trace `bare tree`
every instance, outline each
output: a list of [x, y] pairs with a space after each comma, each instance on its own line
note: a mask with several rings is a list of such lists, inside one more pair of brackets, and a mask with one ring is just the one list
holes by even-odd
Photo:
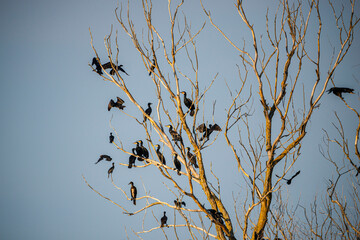
[[[358, 19], [355, 15], [355, 1], [349, 1], [339, 13], [330, 2], [338, 32], [338, 41], [332, 52], [332, 59], [326, 67], [320, 60], [323, 51], [330, 51], [322, 47], [322, 12], [319, 0], [305, 2], [281, 0], [275, 8], [267, 10], [264, 32], [258, 32], [247, 15], [243, 2], [239, 0], [234, 4], [234, 10], [241, 18], [240, 25], [248, 39], [233, 39], [219, 26], [204, 2], [200, 1], [204, 13], [211, 24], [239, 55], [241, 62], [235, 64], [238, 68], [237, 88], [228, 87], [232, 99], [226, 111], [225, 125], [216, 124], [214, 109], [212, 120], [204, 118], [205, 99], [218, 75], [215, 71], [210, 85], [206, 88], [199, 79], [199, 61], [196, 40], [205, 28], [205, 23], [198, 29], [193, 31], [186, 16], [178, 17], [184, 2], [175, 3], [168, 1], [169, 32], [165, 35], [153, 21], [153, 3], [149, 0], [142, 0], [142, 8], [145, 24], [141, 29], [136, 29], [131, 17], [129, 2], [125, 18], [122, 7], [114, 11], [122, 29], [129, 37], [143, 62], [144, 68], [153, 82], [157, 100], [151, 111], [144, 109], [134, 95], [134, 91], [127, 86], [129, 76], [118, 62], [119, 47], [115, 36], [116, 48], [111, 47], [112, 32], [104, 38], [109, 64], [103, 64], [95, 47], [94, 69], [104, 80], [115, 84], [142, 115], [140, 119], [119, 108], [125, 114], [142, 128], [146, 136], [145, 144], [151, 152], [150, 156], [145, 156], [139, 151], [133, 152], [125, 148], [119, 135], [113, 144], [120, 150], [141, 160], [136, 168], [157, 168], [163, 179], [167, 179], [173, 186], [164, 186], [171, 192], [179, 191], [178, 201], [185, 196], [197, 205], [196, 209], [185, 208], [181, 204], [163, 201], [147, 192], [145, 196], [139, 196], [136, 200], [147, 200], [136, 212], [130, 212], [121, 204], [116, 203], [127, 215], [135, 215], [159, 205], [178, 210], [186, 224], [168, 224], [174, 231], [175, 237], [179, 227], [186, 227], [191, 239], [214, 237], [218, 239], [261, 239], [274, 236], [294, 240], [296, 227], [289, 207], [283, 202], [275, 210], [271, 200], [275, 192], [280, 200], [284, 198], [280, 189], [293, 165], [299, 159], [303, 139], [307, 133], [307, 126], [330, 82], [336, 83], [334, 76], [336, 70], [348, 53], [353, 41]], [[234, 196], [234, 208], [225, 205], [221, 195], [221, 177], [214, 174], [204, 156], [204, 150], [213, 147], [222, 131], [229, 148], [217, 151], [231, 151], [238, 167], [239, 175], [243, 177], [247, 192], [246, 198], [240, 202]], [[159, 152], [159, 142], [173, 154], [167, 157], [165, 165]], [[260, 130], [254, 129], [250, 123], [256, 116], [257, 111], [261, 113]], [[341, 211], [342, 204], [333, 193], [330, 202], [337, 205]], [[274, 177], [275, 167], [281, 164], [282, 171], [279, 178]], [[114, 186], [121, 191], [127, 199], [131, 199], [123, 188], [113, 182]], [[135, 234], [146, 233], [163, 228], [159, 226]], [[309, 27], [317, 29], [315, 34], [309, 34]], [[179, 161], [174, 168], [170, 162], [174, 159]], [[252, 83], [257, 85], [256, 93], [252, 92]], [[111, 201], [96, 190], [86, 182], [99, 195]], [[314, 72], [310, 79], [304, 79], [309, 73]], [[205, 222], [202, 216], [209, 218], [210, 222]], [[129, 163], [119, 163], [126, 168]], [[215, 233], [209, 230], [214, 225]], [[349, 159], [354, 168], [356, 163]], [[177, 175], [186, 180], [181, 182]], [[191, 73], [185, 66], [190, 66]], [[195, 191], [199, 186], [202, 191]], [[241, 231], [236, 233], [237, 226]]]

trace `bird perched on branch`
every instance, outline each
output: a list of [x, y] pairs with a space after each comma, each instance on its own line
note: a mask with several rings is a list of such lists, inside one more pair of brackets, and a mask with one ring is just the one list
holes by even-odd
[[110, 156], [106, 155], [100, 155], [99, 159], [98, 160], [95, 164], [96, 164], [103, 160], [104, 159], [107, 161], [112, 161], [112, 158]]
[[147, 149], [143, 146], [143, 141], [141, 140], [137, 141], [140, 143], [140, 147], [141, 149], [142, 155], [145, 159], [149, 158], [149, 153]]
[[113, 137], [112, 133], [110, 133], [109, 140], [110, 143], [113, 143], [114, 139], [114, 135]]
[[116, 102], [111, 99], [109, 102], [108, 107], [108, 111], [110, 111], [112, 107], [115, 107], [121, 109], [119, 110], [123, 110], [126, 106], [122, 105], [124, 104], [124, 100], [123, 100], [119, 97], [117, 97], [117, 101]]
[[342, 93], [346, 93], [355, 94], [353, 93], [354, 89], [343, 87], [333, 87], [328, 90], [327, 89], [328, 94], [332, 93], [337, 96], [343, 99], [342, 94]]
[[171, 140], [176, 141], [180, 141], [183, 146], [183, 141], [181, 135], [179, 134], [174, 130], [173, 131], [173, 126], [171, 125], [167, 125], [165, 126], [169, 128], [169, 132], [171, 135], [173, 139]]
[[141, 161], [145, 160], [142, 158], [143, 154], [143, 147], [142, 149], [139, 143], [141, 141], [138, 141], [133, 143], [137, 145], [136, 146], [135, 149], [137, 154], [136, 155], [138, 156], [138, 160]]
[[177, 174], [180, 175], [181, 175], [180, 170], [181, 172], [181, 164], [177, 157], [178, 157], [178, 154], [176, 153], [174, 153], [174, 157], [173, 162], [175, 167], [177, 171]]
[[[149, 102], [148, 105], [148, 107], [145, 111], [145, 112], [149, 117], [151, 115], [152, 111], [151, 104], [153, 104]], [[143, 116], [144, 120], [143, 119], [144, 123], [147, 119], [147, 116], [145, 115]]]
[[166, 225], [167, 227], [167, 219], [168, 219], [166, 215], [166, 211], [164, 211], [164, 214], [162, 218], [161, 219], [161, 227], [160, 225], [161, 228], [165, 226]]
[[206, 209], [206, 210], [213, 218], [214, 219], [223, 224], [223, 219], [222, 221], [223, 215], [222, 213], [217, 211], [213, 209]]
[[195, 106], [192, 101], [192, 99], [191, 101], [188, 97], [187, 99], [187, 93], [184, 91], [180, 92], [180, 93], [184, 94], [184, 103], [186, 107], [190, 110], [190, 116], [194, 116], [195, 110]]
[[189, 164], [195, 166], [193, 167], [198, 168], [196, 156], [190, 152], [190, 148], [189, 147], [185, 148], [187, 149], [187, 157], [189, 160]]
[[132, 168], [133, 165], [135, 165], [136, 158], [135, 154], [136, 156], [135, 150], [137, 149], [133, 148], [132, 149], [132, 153], [134, 154], [129, 156], [129, 161], [128, 168]]
[[[284, 178], [282, 179], [286, 180], [288, 185], [290, 185], [292, 181], [296, 176], [300, 174], [301, 171], [299, 169], [299, 171], [294, 174], [296, 175], [293, 175], [290, 179], [286, 179]], [[280, 177], [277, 175], [276, 176], [279, 178], [282, 178]]]
[[156, 152], [156, 153], [158, 157], [160, 162], [164, 165], [166, 165], [166, 161], [164, 156], [163, 155], [160, 151], [160, 145], [159, 146], [158, 144], [154, 146], [157, 147]]
[[151, 75], [155, 68], [155, 59], [153, 59], [152, 62], [152, 64], [149, 71], [149, 77]]
[[133, 204], [136, 205], [137, 189], [134, 185], [135, 184], [131, 181], [129, 184], [129, 185], [131, 184], [130, 192], [131, 196], [131, 201], [133, 201]]
[[207, 138], [208, 141], [209, 139], [210, 134], [214, 131], [222, 131], [222, 129], [216, 124], [213, 125], [211, 124], [210, 123], [208, 129], [205, 124], [206, 123], [204, 123], [200, 125], [195, 129], [197, 130], [201, 133], [203, 133], [203, 136], [198, 140], [202, 141], [205, 138]]
[[112, 168], [111, 166], [108, 170], [108, 179], [111, 173], [111, 176], [113, 172], [115, 167], [114, 166], [114, 162], [112, 162]]
[[183, 201], [179, 201], [181, 200], [177, 199], [173, 201], [175, 202], [174, 203], [177, 208], [181, 208], [183, 204], [184, 208], [186, 205], [187, 204]]
[[99, 75], [102, 75], [103, 74], [101, 66], [100, 59], [95, 57], [92, 59], [92, 65], [95, 65], [96, 71]]

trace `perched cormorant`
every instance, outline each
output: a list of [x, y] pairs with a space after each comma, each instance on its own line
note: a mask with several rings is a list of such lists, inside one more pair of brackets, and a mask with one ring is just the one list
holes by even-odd
[[190, 152], [190, 148], [189, 147], [185, 148], [187, 149], [187, 157], [189, 160], [189, 164], [193, 165], [195, 168], [198, 168], [196, 156]]
[[149, 159], [149, 153], [147, 149], [143, 146], [143, 141], [141, 140], [137, 141], [140, 143], [140, 146], [142, 150], [142, 156], [147, 159], [148, 157]]
[[135, 165], [136, 158], [135, 154], [136, 156], [135, 150], [137, 149], [133, 148], [132, 149], [132, 153], [134, 154], [129, 156], [129, 161], [128, 168], [132, 168], [133, 165]]
[[179, 93], [185, 94], [184, 95], [184, 103], [187, 108], [189, 108], [190, 112], [190, 116], [193, 116], [195, 112], [195, 106], [192, 101], [192, 99], [191, 101], [188, 97], [187, 99], [187, 95], [185, 91], [183, 91]]
[[123, 100], [119, 97], [117, 97], [117, 101], [116, 102], [111, 99], [109, 102], [108, 107], [108, 111], [110, 111], [112, 107], [115, 107], [121, 109], [119, 110], [123, 110], [126, 106], [122, 105], [124, 104], [124, 100]]
[[106, 155], [100, 155], [99, 159], [98, 160], [95, 164], [96, 164], [102, 160], [105, 159], [107, 161], [111, 161], [112, 159], [110, 156]]
[[355, 94], [353, 93], [354, 89], [343, 87], [333, 87], [326, 91], [329, 93], [327, 94], [332, 93], [337, 96], [341, 98], [343, 98], [342, 95], [342, 93], [346, 93]]
[[100, 59], [95, 57], [92, 59], [92, 65], [95, 65], [96, 69], [96, 72], [100, 75], [102, 75], [103, 74], [102, 69], [100, 63]]
[[135, 184], [131, 181], [129, 184], [129, 185], [131, 184], [130, 192], [131, 194], [131, 200], [132, 200], [134, 205], [136, 205], [137, 189], [134, 185]]
[[133, 143], [136, 144], [136, 148], [135, 149], [137, 154], [136, 155], [138, 156], [138, 160], [140, 161], [144, 161], [143, 157], [142, 159], [143, 153], [143, 149], [139, 144], [140, 141], [135, 142]]
[[114, 162], [112, 162], [112, 168], [111, 166], [108, 170], [108, 179], [111, 173], [111, 175], [112, 175], [114, 168]]
[[[296, 176], [300, 174], [300, 169], [299, 171], [294, 174], [296, 175], [294, 175], [289, 179], [282, 178], [285, 180], [286, 180], [288, 185], [290, 185], [292, 181]], [[276, 176], [279, 178], [280, 178], [277, 174]]]
[[169, 132], [171, 135], [173, 139], [171, 140], [176, 141], [180, 141], [183, 146], [183, 143], [181, 135], [179, 134], [174, 130], [173, 131], [173, 126], [171, 125], [167, 125], [165, 126], [169, 128]]
[[160, 225], [161, 228], [165, 226], [166, 224], [167, 226], [167, 220], [166, 211], [164, 211], [164, 214], [162, 218], [161, 219], [161, 227]]
[[177, 199], [173, 201], [175, 202], [174, 203], [177, 208], [181, 208], [183, 204], [184, 208], [186, 205], [187, 204], [183, 201], [180, 201]]
[[181, 172], [181, 164], [177, 157], [178, 157], [178, 154], [176, 153], [174, 153], [174, 157], [173, 162], [175, 167], [177, 171], [177, 174], [180, 175], [181, 175], [180, 170]]
[[160, 145], [159, 146], [158, 144], [154, 146], [157, 147], [156, 152], [156, 153], [158, 157], [160, 162], [164, 165], [166, 165], [166, 161], [164, 156], [163, 155], [160, 151]]
[[113, 137], [112, 133], [110, 133], [109, 140], [110, 143], [113, 143], [114, 139], [114, 135]]
[[155, 68], [155, 59], [153, 59], [152, 62], [152, 64], [150, 68], [149, 75], [150, 76], [154, 70]]
[[197, 127], [197, 130], [201, 133], [203, 133], [203, 135], [200, 139], [201, 142], [204, 138], [207, 138], [208, 141], [209, 139], [210, 134], [214, 131], [222, 131], [222, 129], [216, 124], [213, 125], [209, 124], [209, 128], [206, 127], [205, 123], [202, 124]]
[[213, 209], [206, 209], [207, 212], [216, 220], [221, 223], [223, 223], [222, 217], [223, 219], [223, 215], [222, 213], [217, 211]]
[[[149, 117], [151, 115], [152, 111], [152, 109], [150, 105], [153, 104], [149, 102], [148, 105], [148, 107], [145, 111], [145, 112]], [[143, 117], [144, 119], [144, 123], [147, 119], [147, 116], [145, 115]]]

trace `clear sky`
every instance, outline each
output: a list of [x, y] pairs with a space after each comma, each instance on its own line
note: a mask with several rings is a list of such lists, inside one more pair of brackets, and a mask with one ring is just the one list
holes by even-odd
[[[126, 163], [128, 157], [108, 143], [108, 136], [111, 129], [109, 123], [110, 118], [122, 138], [125, 147], [130, 150], [134, 141], [145, 138], [145, 134], [135, 127], [128, 118], [117, 111], [108, 112], [106, 108], [110, 98], [122, 96], [120, 90], [99, 78], [89, 67], [93, 54], [90, 44], [89, 27], [92, 31], [95, 46], [102, 59], [106, 58], [103, 40], [113, 24], [115, 30], [119, 30], [120, 60], [129, 74], [129, 86], [136, 91], [136, 97], [143, 106], [157, 99], [155, 94], [146, 92], [153, 88], [150, 82], [145, 80], [147, 74], [129, 40], [116, 21], [114, 13], [118, 1], [97, 1], [93, 0], [61, 1], [46, 0], [22, 1], [3, 0], [0, 9], [0, 48], [1, 64], [0, 99], [1, 121], [0, 150], [2, 158], [0, 172], [0, 239], [89, 239], [125, 239], [124, 225], [140, 230], [141, 216], [128, 217], [117, 207], [92, 192], [83, 181], [82, 174], [95, 187], [107, 196], [131, 209], [136, 210], [130, 203], [126, 203], [121, 192], [116, 190], [107, 178], [108, 164], [93, 165], [100, 154], [109, 154], [118, 162]], [[345, 128], [357, 121], [348, 110], [340, 110], [343, 106], [337, 97], [326, 94], [308, 127], [310, 132], [304, 140], [301, 158], [295, 165], [293, 172], [301, 169], [302, 174], [288, 189], [294, 201], [300, 198], [307, 205], [316, 192], [323, 189], [331, 174], [326, 162], [319, 153], [319, 145], [323, 135], [321, 128], [327, 128], [331, 134], [335, 132], [331, 128], [335, 109], [346, 120]], [[208, 22], [203, 34], [198, 38], [201, 87], [208, 86], [211, 78], [219, 71], [219, 78], [210, 92], [209, 105], [216, 99], [228, 96], [223, 80], [233, 83], [237, 79], [236, 66], [240, 59], [230, 46], [224, 41]], [[215, 150], [205, 151], [205, 156], [210, 157], [218, 176], [224, 175], [223, 196], [228, 207], [232, 206], [232, 191], [237, 195], [239, 175], [235, 175], [236, 164], [226, 146], [224, 138], [221, 134]], [[154, 194], [164, 191], [163, 178], [151, 179], [157, 171], [140, 169], [132, 170], [116, 165], [113, 179], [128, 192], [128, 181], [136, 181], [140, 195], [144, 194], [142, 183]], [[355, 89], [356, 95], [349, 96], [349, 101], [359, 107], [359, 41], [356, 33], [353, 49], [336, 75], [334, 81]], [[205, 1], [221, 26], [234, 37], [241, 36], [245, 30], [236, 25], [237, 18], [229, 3], [218, 6], [216, 1]], [[199, 4], [194, 1], [185, 1], [184, 12], [188, 14], [194, 30], [199, 28], [206, 19]], [[263, 16], [257, 13], [259, 6], [265, 1], [252, 1], [248, 5], [249, 17], [256, 25]], [[156, 25], [167, 21], [166, 1], [163, 6], [154, 5]], [[224, 125], [224, 109], [227, 105], [218, 100], [216, 110], [221, 115], [215, 120]], [[331, 30], [324, 32], [325, 42], [336, 38]], [[147, 226], [152, 227], [157, 226], [149, 211]], [[154, 214], [159, 218], [164, 208], [154, 208]], [[134, 19], [142, 18], [142, 11], [133, 11]], [[129, 104], [126, 110], [138, 116], [135, 108]], [[212, 111], [210, 107], [206, 110], [205, 117], [209, 117]], [[165, 200], [171, 202], [173, 198], [159, 194]], [[166, 152], [167, 161], [172, 162], [170, 153]], [[257, 83], [253, 81], [253, 89], [257, 89]], [[173, 212], [168, 209], [171, 221]], [[166, 29], [167, 25], [163, 24], [159, 27]], [[132, 6], [136, 8], [141, 5], [137, 3]], [[331, 19], [329, 14], [324, 19]], [[188, 207], [196, 207], [190, 203]]]

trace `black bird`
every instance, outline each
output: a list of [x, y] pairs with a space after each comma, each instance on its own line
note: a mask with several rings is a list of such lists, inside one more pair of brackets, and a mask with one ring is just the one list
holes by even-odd
[[213, 218], [214, 219], [223, 224], [223, 219], [222, 221], [223, 215], [222, 213], [217, 211], [213, 209], [206, 209], [206, 210]]
[[92, 59], [92, 65], [95, 65], [96, 69], [96, 72], [100, 75], [102, 75], [103, 74], [100, 62], [100, 59], [95, 57]]
[[187, 157], [189, 160], [189, 164], [193, 165], [195, 168], [198, 168], [196, 156], [190, 152], [190, 148], [189, 147], [185, 148], [187, 149]]
[[161, 227], [160, 225], [161, 228], [165, 226], [166, 224], [167, 226], [167, 219], [168, 219], [166, 215], [166, 211], [164, 211], [164, 214], [162, 218], [161, 219]]
[[110, 143], [113, 143], [114, 139], [114, 135], [113, 137], [112, 133], [110, 133], [109, 140]]
[[[292, 181], [296, 176], [300, 174], [300, 169], [299, 171], [294, 174], [296, 175], [294, 175], [289, 179], [282, 178], [285, 180], [286, 180], [288, 185], [290, 185]], [[280, 178], [277, 174], [276, 176], [279, 178]]]
[[174, 153], [174, 157], [173, 162], [175, 167], [177, 171], [177, 174], [180, 175], [181, 175], [180, 170], [181, 172], [181, 164], [177, 157], [178, 157], [178, 154], [176, 153]]
[[148, 157], [149, 159], [149, 153], [147, 149], [143, 146], [143, 141], [141, 140], [137, 141], [140, 143], [140, 146], [142, 150], [142, 156], [147, 159]]
[[122, 105], [124, 104], [124, 100], [123, 100], [119, 97], [117, 97], [117, 101], [116, 102], [111, 99], [109, 102], [108, 107], [108, 111], [110, 111], [112, 107], [115, 107], [121, 109], [119, 110], [123, 110], [126, 106]]
[[143, 161], [144, 159], [142, 158], [143, 154], [143, 149], [139, 144], [140, 141], [135, 142], [133, 143], [136, 144], [136, 148], [135, 148], [138, 158], [139, 161]]
[[166, 165], [166, 161], [164, 156], [163, 155], [160, 151], [160, 145], [155, 145], [156, 148], [157, 146], [156, 153], [158, 157], [160, 162], [164, 165]]
[[217, 124], [211, 125], [210, 123], [208, 129], [205, 124], [205, 123], [202, 124], [197, 127], [197, 130], [201, 133], [203, 133], [203, 135], [200, 139], [201, 142], [204, 138], [207, 138], [208, 141], [209, 139], [210, 134], [214, 131], [222, 131], [222, 130]]
[[193, 116], [195, 111], [195, 106], [192, 101], [192, 99], [191, 101], [188, 97], [187, 99], [187, 95], [185, 91], [183, 91], [179, 93], [185, 94], [184, 95], [184, 103], [186, 107], [190, 110], [190, 116]]
[[173, 139], [171, 140], [176, 141], [180, 141], [183, 146], [183, 141], [181, 135], [179, 134], [174, 130], [173, 129], [172, 125], [167, 125], [165, 126], [169, 128], [169, 132], [172, 136]]
[[359, 167], [356, 168], [357, 171], [356, 176], [356, 178], [359, 174], [360, 172], [360, 164]]
[[341, 98], [343, 98], [342, 95], [342, 93], [346, 93], [355, 94], [353, 93], [354, 89], [343, 87], [333, 87], [328, 90], [327, 89], [328, 94], [332, 93], [337, 96]]
[[112, 162], [112, 168], [111, 166], [108, 170], [108, 179], [111, 173], [111, 176], [114, 170], [114, 162]]
[[103, 160], [104, 159], [107, 161], [112, 161], [112, 158], [110, 156], [106, 155], [100, 155], [99, 159], [98, 160], [95, 164], [96, 164]]
[[112, 68], [112, 66], [110, 62], [106, 62], [108, 63], [102, 64], [102, 67], [105, 69]]
[[173, 201], [175, 202], [174, 203], [177, 208], [181, 208], [183, 204], [184, 208], [186, 205], [187, 204], [183, 201], [180, 201], [177, 199]]
[[132, 200], [134, 205], [136, 205], [137, 189], [134, 185], [135, 184], [131, 181], [129, 184], [129, 185], [131, 184], [130, 192], [131, 194], [131, 200]]
[[110, 72], [111, 75], [114, 75], [116, 70], [117, 72], [119, 70], [129, 76], [129, 74], [127, 74], [125, 70], [121, 67], [123, 67], [123, 65], [118, 65], [120, 66], [115, 66], [115, 69], [111, 69]]
[[153, 59], [152, 62], [152, 64], [150, 68], [149, 75], [150, 76], [154, 70], [155, 68], [155, 59]]
[[[151, 115], [152, 111], [151, 104], [153, 104], [149, 102], [148, 105], [148, 107], [145, 111], [145, 112], [149, 117]], [[147, 119], [147, 116], [145, 115], [143, 117], [144, 119], [144, 123]]]
[[135, 165], [136, 158], [135, 154], [136, 156], [135, 150], [137, 149], [133, 148], [132, 151], [133, 155], [130, 155], [129, 157], [129, 161], [128, 168], [132, 168], [133, 165]]

